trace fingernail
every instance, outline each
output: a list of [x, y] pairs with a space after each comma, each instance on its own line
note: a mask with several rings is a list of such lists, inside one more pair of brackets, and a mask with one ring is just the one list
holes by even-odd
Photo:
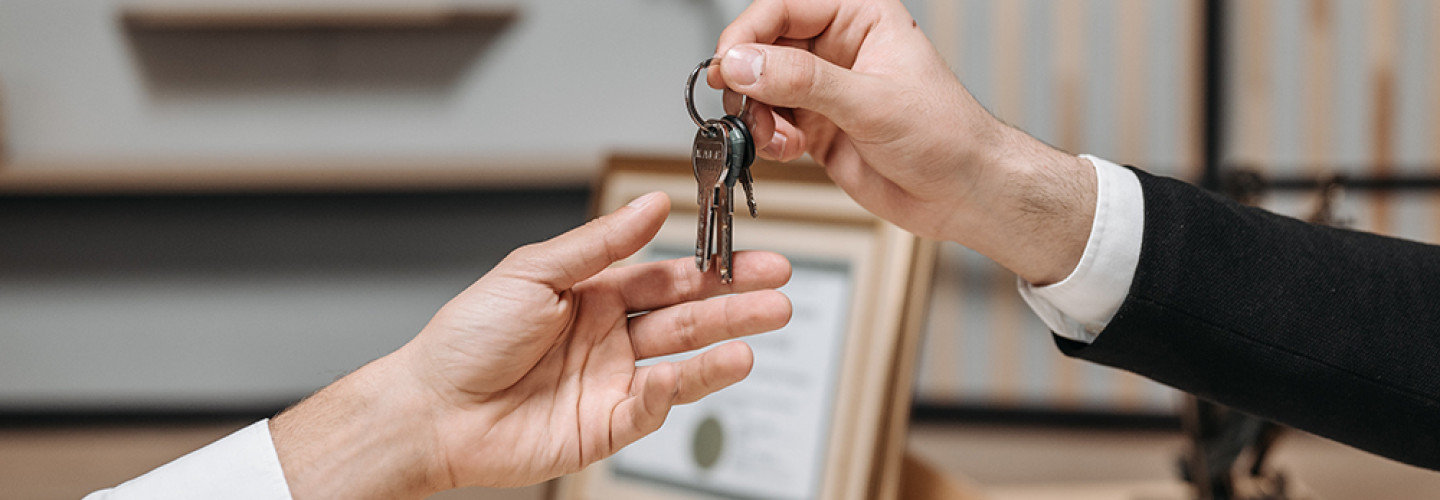
[[764, 62], [764, 54], [753, 47], [745, 46], [739, 46], [729, 50], [722, 62], [721, 69], [727, 79], [739, 85], [748, 86], [754, 84], [763, 72]]
[[780, 159], [787, 141], [786, 137], [778, 132], [776, 132], [772, 137], [771, 142], [763, 149], [767, 154], [774, 158]]
[[633, 208], [641, 208], [647, 205], [656, 199], [656, 197], [660, 195], [660, 192], [652, 192], [641, 196], [628, 203], [627, 206]]

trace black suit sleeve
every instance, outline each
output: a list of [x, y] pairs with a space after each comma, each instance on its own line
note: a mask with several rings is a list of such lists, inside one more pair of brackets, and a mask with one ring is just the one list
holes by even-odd
[[1205, 398], [1413, 465], [1440, 470], [1440, 247], [1371, 234], [1313, 225], [1225, 200], [1188, 184], [1135, 171], [1144, 192], [1145, 226], [1139, 263], [1128, 295], [1111, 322], [1091, 345], [1056, 338], [1065, 354], [1132, 371]]

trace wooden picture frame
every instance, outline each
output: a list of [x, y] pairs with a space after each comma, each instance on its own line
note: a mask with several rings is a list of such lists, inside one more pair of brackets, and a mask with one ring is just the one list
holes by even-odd
[[5, 111], [6, 97], [6, 90], [4, 80], [0, 78], [0, 170], [3, 170], [7, 162], [8, 154], [6, 135], [7, 124]]
[[[935, 252], [934, 245], [871, 215], [830, 182], [819, 167], [761, 162], [753, 168], [760, 218], [735, 214], [734, 235], [736, 249], [767, 249], [787, 255], [796, 270], [788, 286], [796, 314], [785, 330], [751, 338], [757, 361], [749, 379], [693, 405], [674, 408], [661, 431], [582, 472], [556, 480], [548, 497], [554, 500], [613, 499], [691, 500], [721, 497], [755, 498], [894, 499], [899, 493], [917, 338]], [[619, 156], [610, 158], [595, 195], [596, 213], [605, 213], [649, 191], [666, 191], [672, 202], [672, 213], [654, 242], [631, 260], [651, 260], [693, 253], [696, 219], [695, 182], [688, 157]], [[770, 376], [789, 369], [788, 383]], [[701, 438], [704, 426], [720, 437]], [[694, 413], [713, 412], [698, 421]], [[773, 347], [770, 339], [785, 339]]]

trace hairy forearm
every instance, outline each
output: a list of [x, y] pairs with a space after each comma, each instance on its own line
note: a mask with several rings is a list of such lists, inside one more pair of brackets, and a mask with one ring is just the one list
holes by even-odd
[[297, 500], [322, 498], [383, 499], [421, 498], [447, 487], [440, 467], [435, 466], [432, 451], [436, 442], [432, 423], [437, 420], [426, 412], [436, 411], [426, 404], [418, 384], [396, 383], [412, 377], [397, 360], [402, 353], [396, 353], [369, 364], [318, 392], [270, 421], [271, 435], [293, 497]]
[[1086, 160], [1055, 149], [997, 120], [988, 153], [979, 158], [981, 177], [977, 182], [977, 195], [968, 199], [952, 235], [952, 239], [989, 257], [1031, 283], [1039, 285], [1051, 284], [1064, 279], [1077, 266], [1088, 241], [1094, 216], [1097, 193], [1097, 179], [1092, 165]]

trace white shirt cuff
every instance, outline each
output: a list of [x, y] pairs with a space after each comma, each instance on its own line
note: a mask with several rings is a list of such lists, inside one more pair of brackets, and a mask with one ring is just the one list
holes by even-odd
[[1098, 336], [1118, 310], [1126, 297], [1138, 264], [1144, 225], [1144, 200], [1138, 178], [1129, 170], [1103, 159], [1087, 155], [1079, 155], [1091, 162], [1097, 173], [1097, 190], [1095, 214], [1086, 248], [1078, 265], [1063, 281], [1039, 288], [1020, 279], [1019, 290], [1024, 299], [1050, 329], [1058, 335], [1081, 342], [1090, 343]]
[[162, 500], [166, 499], [271, 500], [292, 500], [269, 430], [268, 419], [259, 421], [228, 436], [114, 488], [91, 493], [83, 500]]

